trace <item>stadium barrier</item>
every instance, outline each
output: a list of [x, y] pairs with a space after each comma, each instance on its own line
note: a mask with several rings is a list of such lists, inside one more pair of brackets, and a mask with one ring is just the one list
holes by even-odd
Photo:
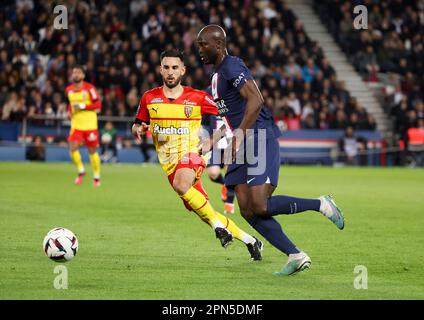
[[[339, 148], [339, 142], [342, 138], [344, 134], [344, 130], [296, 130], [292, 131], [284, 131], [279, 141], [281, 161], [284, 163], [309, 164], [313, 164], [332, 165], [340, 162], [340, 158], [345, 155]], [[363, 156], [363, 165], [374, 166], [382, 165], [381, 160], [381, 155], [386, 152], [383, 140], [380, 132], [376, 131], [368, 131], [363, 130], [355, 132], [355, 137], [363, 139], [366, 143], [366, 150], [358, 153], [358, 157]]]
[[[69, 155], [66, 140], [69, 131], [70, 121], [66, 118], [39, 115], [31, 119], [24, 119], [22, 123], [0, 123], [0, 161], [25, 161], [25, 151], [27, 147], [32, 145], [32, 139], [38, 135], [43, 137], [46, 151], [46, 161], [69, 161]], [[289, 164], [310, 164], [331, 165], [340, 163], [340, 157], [344, 155], [339, 149], [339, 142], [344, 134], [343, 130], [297, 130], [295, 131], [284, 131], [279, 141], [280, 147], [281, 162]], [[118, 161], [124, 163], [141, 163], [145, 161], [145, 157], [138, 144], [134, 140], [131, 134], [132, 117], [115, 117], [99, 116], [99, 131], [108, 120], [113, 123], [117, 131], [117, 151]], [[394, 152], [398, 150], [388, 150], [379, 131], [356, 131], [355, 136], [366, 140], [366, 149], [357, 156], [362, 158], [362, 165], [375, 166], [385, 165], [386, 152]], [[82, 148], [83, 160], [88, 161], [87, 152]]]

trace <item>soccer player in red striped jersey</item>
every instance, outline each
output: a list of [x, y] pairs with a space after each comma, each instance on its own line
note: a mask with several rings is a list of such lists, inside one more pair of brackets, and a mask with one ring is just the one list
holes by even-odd
[[69, 103], [68, 110], [71, 117], [71, 126], [68, 138], [70, 149], [70, 156], [73, 162], [76, 166], [78, 170], [78, 175], [75, 180], [76, 185], [81, 184], [85, 174], [85, 170], [79, 150], [79, 148], [83, 143], [87, 147], [93, 172], [93, 186], [96, 187], [100, 186], [100, 170], [101, 162], [97, 150], [99, 142], [98, 135], [98, 127], [97, 114], [101, 108], [101, 101], [96, 89], [92, 84], [84, 81], [85, 75], [84, 67], [80, 65], [75, 65], [72, 70], [72, 78], [74, 83], [68, 86], [65, 91]]
[[242, 230], [230, 219], [215, 211], [208, 199], [208, 195], [203, 188], [200, 179], [206, 164], [204, 159], [199, 153], [199, 135], [201, 127], [202, 114], [217, 114], [217, 108], [214, 101], [207, 93], [181, 85], [181, 80], [185, 72], [182, 53], [176, 50], [169, 50], [162, 53], [160, 59], [161, 63], [160, 72], [163, 79], [163, 86], [155, 88], [144, 93], [141, 99], [132, 131], [135, 137], [139, 138], [150, 128], [159, 160], [167, 176], [170, 184], [183, 201], [187, 209], [194, 212], [215, 231], [216, 236], [224, 247], [231, 243], [234, 237], [245, 243], [251, 255], [252, 260], [261, 260], [262, 243]]

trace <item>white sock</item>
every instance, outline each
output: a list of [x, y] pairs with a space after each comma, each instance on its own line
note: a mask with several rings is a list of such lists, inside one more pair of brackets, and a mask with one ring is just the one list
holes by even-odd
[[306, 254], [302, 251], [300, 253], [292, 254], [289, 255], [289, 258], [295, 260], [303, 258]]
[[[213, 222], [213, 226], [212, 226], [214, 230], [217, 228], [224, 228], [225, 230], [225, 227], [223, 223], [218, 219], [217, 218], [214, 224]], [[227, 231], [229, 232], [228, 229]]]
[[320, 202], [320, 206], [319, 210], [324, 216], [329, 217], [332, 212], [331, 208], [329, 208], [329, 205], [327, 201], [325, 201], [324, 197], [320, 197], [319, 199], [321, 203]]
[[243, 231], [242, 239], [243, 243], [248, 244], [254, 244], [256, 241], [257, 240], [250, 235], [244, 232]]

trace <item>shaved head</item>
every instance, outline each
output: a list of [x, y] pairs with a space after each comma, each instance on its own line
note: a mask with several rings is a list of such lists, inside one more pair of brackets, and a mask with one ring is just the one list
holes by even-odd
[[226, 34], [223, 28], [218, 25], [211, 24], [206, 26], [201, 29], [198, 35], [198, 38], [202, 36], [202, 37], [210, 39], [217, 41], [219, 40], [224, 42], [225, 44], [226, 40]]
[[220, 63], [227, 53], [226, 46], [226, 33], [223, 28], [218, 25], [211, 24], [213, 25], [208, 25], [202, 28], [198, 34], [197, 39], [197, 43], [199, 51], [202, 61], [206, 64], [213, 64], [216, 66]]

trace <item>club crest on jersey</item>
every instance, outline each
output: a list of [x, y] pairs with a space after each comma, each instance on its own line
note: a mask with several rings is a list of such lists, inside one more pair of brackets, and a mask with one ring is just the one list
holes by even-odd
[[184, 106], [184, 112], [186, 117], [189, 118], [190, 118], [191, 114], [192, 116], [193, 111], [193, 107], [191, 106]]

